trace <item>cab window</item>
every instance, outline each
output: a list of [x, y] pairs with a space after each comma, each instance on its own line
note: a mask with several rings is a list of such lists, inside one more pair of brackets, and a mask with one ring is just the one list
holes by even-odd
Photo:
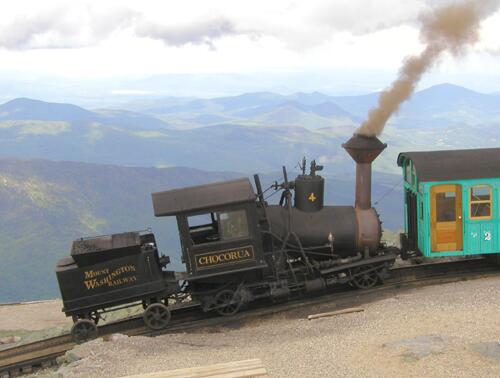
[[246, 211], [242, 209], [238, 210], [214, 212], [187, 217], [190, 238], [193, 245], [198, 245], [206, 243], [249, 237], [248, 225]]
[[189, 233], [192, 244], [197, 245], [215, 241], [219, 240], [219, 229], [217, 220], [216, 213], [206, 213], [187, 217], [187, 220], [189, 228]]
[[218, 215], [220, 227], [221, 227], [221, 235], [224, 240], [236, 238], [248, 237], [248, 227], [246, 214], [245, 210], [239, 210], [235, 211], [221, 212]]
[[491, 187], [487, 185], [480, 185], [471, 187], [470, 192], [470, 219], [491, 219], [491, 207], [492, 203], [491, 198]]

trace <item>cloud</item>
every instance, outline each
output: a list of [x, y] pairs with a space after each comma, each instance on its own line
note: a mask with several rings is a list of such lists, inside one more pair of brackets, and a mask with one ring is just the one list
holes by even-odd
[[353, 34], [365, 34], [399, 26], [403, 24], [415, 23], [416, 17], [423, 9], [427, 8], [426, 2], [422, 0], [410, 0], [403, 2], [391, 0], [379, 0], [375, 1], [357, 0], [338, 0], [333, 2], [329, 1], [323, 2], [309, 11], [309, 16], [312, 21], [327, 26], [332, 30], [349, 32]]
[[211, 49], [215, 48], [213, 42], [218, 39], [232, 35], [245, 34], [241, 31], [238, 31], [234, 22], [225, 17], [219, 16], [178, 25], [168, 25], [145, 21], [139, 22], [135, 29], [138, 36], [160, 40], [167, 45], [179, 47], [188, 44], [200, 45], [203, 44], [208, 45]]
[[16, 18], [10, 23], [4, 26], [0, 33], [0, 46], [10, 49], [23, 49], [36, 47], [37, 43], [36, 39], [39, 38], [48, 33], [54, 34], [54, 31], [59, 29], [59, 32], [64, 32], [67, 25], [58, 21], [57, 12], [53, 10], [30, 16], [21, 16]]
[[89, 6], [76, 6], [60, 5], [48, 9], [44, 9], [28, 14], [19, 15], [0, 26], [0, 47], [12, 50], [75, 48], [95, 45], [115, 31], [128, 27], [138, 15], [135, 11], [128, 9], [116, 9], [105, 11], [99, 11]]
[[151, 8], [147, 3], [142, 5], [132, 2], [112, 2], [110, 6], [86, 0], [41, 7], [36, 2], [25, 4], [30, 10], [29, 15], [20, 7], [15, 15], [8, 11], [2, 17], [4, 22], [0, 22], [0, 47], [13, 50], [48, 48], [76, 48], [96, 45], [118, 33], [128, 31], [134, 36], [162, 41], [166, 46], [205, 45], [214, 50], [217, 41], [226, 37], [243, 35], [255, 40], [261, 37], [271, 36], [283, 42], [292, 49], [299, 50], [310, 45], [318, 45], [329, 39], [334, 32], [345, 31], [355, 34], [364, 34], [412, 21], [425, 4], [424, 0], [409, 0], [402, 5], [390, 0], [367, 1], [357, 0], [339, 0], [335, 2], [320, 0], [304, 3], [274, 2], [240, 6], [231, 2], [215, 1], [203, 7], [194, 3], [173, 6], [168, 4]]
[[16, 11], [6, 8], [0, 16], [0, 47], [11, 50], [81, 48], [101, 45], [107, 41], [113, 42], [114, 35], [143, 42], [147, 39], [161, 41], [165, 46], [182, 47], [188, 45], [207, 46], [213, 51], [220, 40], [230, 37], [243, 36], [252, 42], [271, 39], [284, 46], [287, 50], [300, 53], [328, 43], [336, 43], [336, 35], [343, 34], [355, 37], [408, 24], [417, 26], [417, 15], [436, 3], [444, 3], [452, 0], [410, 0], [403, 2], [395, 0], [368, 1], [364, 0], [311, 0], [307, 2], [276, 0], [272, 2], [256, 0], [251, 3], [217, 0], [208, 3], [186, 0], [182, 3], [156, 2], [145, 1], [140, 3], [132, 0], [120, 0], [105, 2], [95, 0], [76, 0], [64, 3], [41, 4], [34, 0], [17, 0], [26, 4], [17, 7]]
[[136, 36], [140, 38], [149, 38], [162, 41], [165, 45], [179, 47], [189, 44], [198, 45], [206, 45], [213, 49], [215, 41], [227, 36], [245, 34], [250, 34], [250, 31], [239, 30], [234, 21], [224, 16], [209, 16], [181, 23], [174, 23], [171, 18], [164, 22], [150, 20], [145, 13], [126, 8], [117, 8], [101, 11], [88, 5], [73, 6], [61, 5], [48, 10], [40, 10], [29, 15], [19, 15], [12, 20], [0, 26], [0, 47], [12, 50], [74, 48], [84, 47], [96, 45], [110, 37], [115, 33], [122, 32], [128, 29]]

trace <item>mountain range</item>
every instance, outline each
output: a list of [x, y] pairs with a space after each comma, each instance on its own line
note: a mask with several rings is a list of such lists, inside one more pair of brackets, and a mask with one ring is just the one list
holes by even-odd
[[[360, 96], [329, 96], [318, 92], [293, 94], [288, 96], [262, 92], [211, 99], [181, 98], [171, 97], [131, 102], [125, 108], [88, 110], [71, 104], [57, 104], [21, 98], [0, 105], [0, 157], [42, 158], [135, 166], [186, 166], [206, 170], [230, 170], [244, 172], [268, 172], [283, 164], [293, 167], [304, 154], [325, 164], [328, 173], [348, 172], [352, 163], [340, 146], [355, 130], [368, 111], [377, 101], [377, 93]], [[449, 84], [441, 84], [416, 93], [413, 97], [389, 123], [382, 138], [390, 146], [375, 166], [376, 170], [397, 172], [394, 159], [401, 150], [418, 150], [496, 146], [498, 142], [497, 130], [500, 119], [499, 94], [483, 94]]]
[[[199, 115], [224, 115], [231, 122], [245, 120], [259, 125], [267, 122], [271, 125], [282, 124], [300, 126], [315, 129], [326, 127], [333, 122], [340, 121], [345, 125], [357, 125], [365, 118], [369, 110], [376, 105], [379, 93], [354, 96], [330, 96], [318, 92], [308, 93], [296, 93], [288, 96], [264, 92], [245, 94], [238, 96], [209, 99], [199, 99], [185, 98], [181, 100], [174, 98], [157, 99], [151, 102], [129, 103], [130, 107], [139, 112], [160, 116], [164, 118], [177, 120], [187, 114], [191, 117], [195, 114]], [[455, 123], [464, 120], [474, 123], [498, 121], [500, 113], [497, 105], [500, 99], [499, 94], [484, 94], [451, 84], [440, 84], [418, 92], [407, 102], [403, 104], [401, 110], [391, 121], [398, 124], [410, 118], [425, 120], [425, 125], [432, 126], [431, 119], [436, 118], [441, 122]], [[305, 114], [321, 118], [310, 126], [301, 122]]]

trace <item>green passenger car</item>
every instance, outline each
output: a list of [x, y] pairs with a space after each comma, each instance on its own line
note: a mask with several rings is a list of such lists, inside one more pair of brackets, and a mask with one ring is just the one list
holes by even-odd
[[401, 235], [402, 257], [422, 256], [429, 257], [500, 254], [500, 148], [485, 149], [414, 152], [404, 152], [399, 154], [397, 164], [403, 168], [404, 180], [404, 231]]

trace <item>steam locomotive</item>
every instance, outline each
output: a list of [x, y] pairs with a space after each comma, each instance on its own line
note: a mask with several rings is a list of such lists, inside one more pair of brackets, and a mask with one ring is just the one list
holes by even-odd
[[291, 182], [283, 166], [283, 182], [274, 184], [272, 188], [281, 192], [280, 204], [272, 205], [266, 203], [258, 174], [254, 176], [256, 194], [247, 178], [155, 193], [151, 196], [156, 217], [172, 216], [176, 218], [181, 245], [182, 261], [186, 268], [185, 273], [165, 270], [170, 258], [159, 255], [154, 234], [137, 232], [75, 240], [70, 256], [58, 262], [56, 272], [64, 305], [63, 311], [74, 320], [72, 334], [77, 341], [97, 335], [97, 323], [103, 312], [141, 302], [144, 308], [144, 321], [151, 329], [161, 329], [169, 323], [171, 304], [187, 297], [200, 305], [203, 311], [213, 311], [225, 316], [235, 314], [245, 305], [258, 299], [269, 298], [275, 301], [282, 301], [308, 293], [319, 292], [330, 286], [347, 283], [358, 288], [369, 288], [383, 280], [399, 251], [381, 243], [381, 225], [377, 212], [371, 205], [371, 163], [387, 147], [375, 137], [354, 136], [343, 146], [356, 163], [356, 195], [355, 206], [324, 206], [324, 180], [318, 173], [323, 168], [313, 161], [307, 174], [304, 160], [301, 173]]

